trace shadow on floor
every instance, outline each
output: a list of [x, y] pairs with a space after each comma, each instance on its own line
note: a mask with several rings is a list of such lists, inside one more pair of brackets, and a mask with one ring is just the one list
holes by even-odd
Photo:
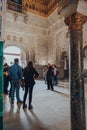
[[26, 110], [24, 110], [25, 113], [27, 118], [29, 121], [31, 125], [32, 130], [58, 130], [56, 128], [52, 128], [49, 126], [47, 126], [40, 121], [40, 120], [36, 115], [33, 110], [34, 109], [30, 110], [31, 113], [34, 119], [31, 119], [29, 115], [29, 112]]
[[69, 95], [62, 92], [60, 92], [55, 90], [52, 92], [55, 92], [59, 94], [62, 94], [64, 96], [69, 97]]

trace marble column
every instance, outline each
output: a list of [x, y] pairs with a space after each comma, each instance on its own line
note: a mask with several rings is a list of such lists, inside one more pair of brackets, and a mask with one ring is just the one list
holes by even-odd
[[0, 130], [3, 130], [3, 45], [4, 41], [1, 41], [0, 39]]
[[84, 85], [83, 68], [83, 47], [82, 43], [83, 41], [82, 37], [83, 39], [82, 32], [82, 25], [86, 22], [87, 18], [87, 17], [82, 15], [78, 13], [76, 13], [71, 16], [65, 19], [65, 23], [69, 26], [70, 34], [70, 89], [71, 101], [70, 99], [71, 107], [71, 130], [86, 130], [85, 117], [85, 102], [84, 89]]

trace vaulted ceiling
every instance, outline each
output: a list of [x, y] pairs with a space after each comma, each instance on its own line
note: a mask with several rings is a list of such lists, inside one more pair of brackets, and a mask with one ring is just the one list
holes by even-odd
[[[49, 4], [51, 0], [32, 0], [33, 1], [40, 4], [44, 5], [48, 5]], [[31, 0], [30, 0], [30, 1], [31, 1]]]
[[34, 13], [36, 13], [43, 16], [47, 17], [48, 16], [58, 7], [60, 7], [67, 3], [69, 0], [23, 0], [23, 10], [26, 11], [30, 11]]
[[[7, 0], [7, 5], [8, 9], [9, 9], [19, 12], [23, 13], [30, 12], [34, 12], [32, 13], [40, 15], [46, 17], [48, 17], [57, 7], [58, 11], [62, 9], [60, 8], [66, 7], [66, 5], [70, 5], [71, 2], [72, 6], [72, 7], [75, 7], [73, 6], [77, 7], [79, 1], [83, 1], [87, 2], [87, 0]], [[68, 14], [69, 13], [69, 9], [67, 9]], [[72, 11], [73, 14], [73, 8], [72, 8], [71, 12]]]
[[22, 1], [22, 6], [20, 1], [22, 0], [8, 0], [7, 0], [8, 8], [16, 11], [25, 13], [26, 12], [34, 12], [32, 13], [36, 14], [46, 17], [50, 15], [56, 8], [61, 8], [61, 6], [63, 6], [68, 2], [70, 1], [68, 0], [23, 0]]

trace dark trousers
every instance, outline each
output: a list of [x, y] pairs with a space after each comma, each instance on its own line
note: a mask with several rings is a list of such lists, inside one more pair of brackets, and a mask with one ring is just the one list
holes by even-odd
[[28, 92], [29, 94], [29, 106], [31, 106], [32, 98], [33, 86], [33, 85], [29, 86], [25, 86], [25, 91], [23, 101], [23, 105], [25, 105], [26, 100]]
[[47, 79], [47, 89], [51, 89], [54, 90], [53, 87], [52, 80], [51, 79]]
[[4, 76], [4, 93], [7, 94], [8, 92], [8, 87], [9, 81], [7, 76]]

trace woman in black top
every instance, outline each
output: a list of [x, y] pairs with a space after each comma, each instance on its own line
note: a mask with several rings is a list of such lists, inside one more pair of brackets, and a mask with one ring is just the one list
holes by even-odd
[[35, 83], [34, 79], [38, 77], [39, 75], [35, 68], [33, 67], [33, 63], [30, 61], [29, 61], [27, 67], [24, 69], [23, 73], [25, 85], [25, 92], [23, 102], [23, 109], [27, 107], [27, 105], [25, 104], [28, 92], [29, 92], [29, 108], [27, 109], [32, 109], [32, 105], [31, 104], [32, 100], [32, 96], [33, 88], [35, 84]]

